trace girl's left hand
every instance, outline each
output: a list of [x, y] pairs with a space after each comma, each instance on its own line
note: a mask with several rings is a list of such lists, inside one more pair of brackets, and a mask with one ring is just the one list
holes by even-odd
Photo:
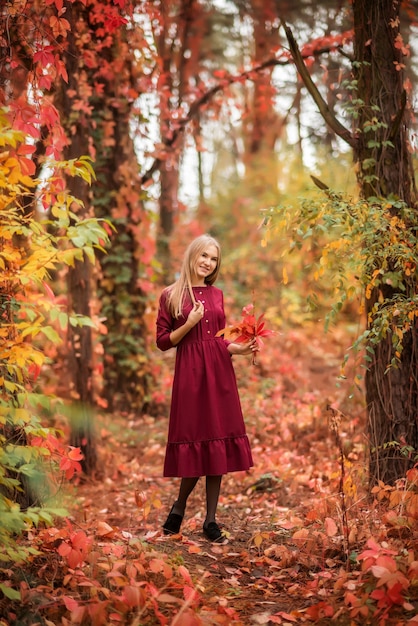
[[254, 355], [259, 349], [259, 347], [256, 339], [255, 338], [250, 341], [246, 343], [233, 343], [229, 344], [228, 349], [230, 354], [241, 355], [245, 355], [253, 353]]

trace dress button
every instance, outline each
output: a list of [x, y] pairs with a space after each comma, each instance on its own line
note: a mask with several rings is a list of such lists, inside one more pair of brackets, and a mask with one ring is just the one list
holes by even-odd
[[207, 333], [210, 334], [210, 330], [208, 330]]
[[200, 290], [199, 295], [202, 295], [203, 292], [202, 293]]
[[207, 319], [205, 321], [207, 324], [209, 320]]

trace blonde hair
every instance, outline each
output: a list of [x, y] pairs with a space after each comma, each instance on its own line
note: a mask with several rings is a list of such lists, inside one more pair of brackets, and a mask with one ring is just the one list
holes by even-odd
[[173, 317], [177, 318], [181, 317], [184, 304], [188, 295], [193, 305], [196, 303], [192, 287], [192, 274], [195, 269], [197, 259], [209, 245], [214, 245], [217, 249], [218, 255], [218, 259], [216, 267], [212, 273], [205, 278], [205, 283], [210, 286], [215, 282], [218, 276], [221, 262], [221, 252], [220, 245], [216, 239], [209, 235], [201, 235], [191, 242], [185, 252], [180, 272], [179, 278], [171, 285], [167, 289], [168, 293], [167, 304], [169, 310]]

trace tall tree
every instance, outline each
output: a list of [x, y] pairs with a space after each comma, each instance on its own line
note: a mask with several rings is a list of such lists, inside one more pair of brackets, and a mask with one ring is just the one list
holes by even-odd
[[[83, 155], [100, 156], [101, 182], [91, 190], [83, 180], [68, 177], [68, 186], [79, 201], [72, 208], [80, 219], [93, 216], [94, 208], [101, 217], [112, 217], [112, 204], [124, 215], [114, 239], [115, 250], [104, 259], [101, 285], [106, 285], [102, 302], [96, 299], [96, 271], [88, 258], [77, 257], [68, 272], [68, 312], [88, 316], [104, 307], [108, 328], [105, 338], [108, 355], [104, 360], [104, 384], [111, 406], [118, 397], [123, 399], [124, 408], [143, 407], [147, 376], [144, 314], [145, 302], [143, 287], [149, 277], [145, 268], [152, 254], [147, 235], [147, 221], [141, 208], [143, 194], [139, 190], [138, 168], [131, 137], [130, 118], [138, 91], [138, 62], [134, 63], [134, 48], [141, 50], [139, 37], [130, 48], [126, 43], [128, 20], [132, 15], [132, 4], [90, 1], [86, 3], [58, 0], [51, 3], [9, 3], [2, 11], [4, 43], [0, 66], [1, 96], [10, 105], [15, 116], [14, 125], [25, 124], [37, 142], [31, 158], [38, 171], [42, 164], [41, 157], [45, 154], [73, 160]], [[67, 395], [73, 402], [71, 416], [74, 420], [72, 443], [83, 448], [85, 469], [93, 471], [96, 460], [90, 421], [93, 406], [99, 398], [97, 383], [98, 366], [91, 326], [69, 325], [67, 341]], [[118, 294], [109, 293], [110, 283], [117, 286]], [[57, 108], [65, 127], [66, 137], [60, 124]], [[116, 258], [122, 248], [126, 259]], [[128, 287], [121, 279], [129, 273]], [[130, 27], [130, 33], [133, 39], [137, 31]]]
[[[101, 271], [97, 284], [97, 295], [107, 331], [102, 340], [104, 352], [103, 371], [103, 393], [109, 411], [118, 410], [141, 412], [146, 405], [150, 377], [147, 355], [147, 340], [148, 330], [144, 321], [149, 287], [153, 272], [152, 261], [156, 247], [150, 233], [150, 219], [144, 207], [144, 193], [141, 188], [132, 124], [136, 115], [142, 114], [136, 104], [142, 90], [151, 88], [151, 78], [147, 78], [148, 59], [154, 59], [140, 26], [129, 28], [122, 24], [112, 31], [112, 38], [107, 28], [107, 40], [110, 45], [103, 46], [97, 56], [97, 66], [92, 78], [95, 88], [90, 100], [94, 125], [92, 137], [95, 146], [97, 182], [92, 202], [97, 216], [106, 217], [115, 228], [106, 254], [100, 257]], [[97, 27], [97, 20], [92, 20], [89, 26], [93, 33]]]
[[[54, 100], [59, 111], [67, 134], [67, 141], [63, 151], [64, 159], [75, 159], [90, 153], [91, 118], [86, 101], [86, 95], [90, 88], [84, 66], [84, 57], [79, 45], [79, 33], [88, 18], [88, 8], [79, 3], [65, 2], [65, 13], [69, 26], [65, 51], [63, 57], [68, 76], [68, 84], [60, 82], [55, 92]], [[83, 466], [86, 473], [91, 474], [96, 469], [97, 456], [92, 419], [92, 409], [94, 402], [93, 369], [93, 346], [92, 329], [90, 325], [74, 327], [69, 323], [67, 334], [67, 355], [70, 377], [68, 395], [72, 402], [70, 417], [72, 425], [71, 444], [82, 448], [84, 456]], [[75, 314], [90, 317], [91, 313], [92, 287], [92, 266], [89, 259], [75, 260], [73, 267], [69, 268], [67, 279], [68, 287], [68, 309], [69, 315]], [[80, 219], [92, 216], [91, 197], [87, 182], [68, 179], [67, 183], [72, 193], [80, 201], [71, 208]]]
[[[356, 124], [352, 133], [336, 119], [319, 93], [303, 61], [290, 28], [285, 28], [295, 63], [308, 89], [329, 126], [352, 147], [361, 195], [371, 203], [387, 199], [388, 227], [391, 218], [402, 219], [403, 206], [411, 207], [414, 218], [404, 227], [416, 231], [418, 222], [418, 203], [410, 146], [411, 112], [410, 95], [405, 78], [405, 63], [410, 51], [403, 41], [401, 30], [403, 16], [401, 2], [390, 0], [353, 0], [354, 44], [353, 72], [356, 100]], [[402, 345], [401, 358], [395, 367], [390, 365], [396, 361], [395, 327], [390, 328], [377, 344], [370, 346], [372, 355], [365, 379], [368, 416], [368, 431], [370, 458], [370, 485], [380, 480], [391, 482], [404, 475], [413, 462], [418, 449], [418, 379], [416, 375], [418, 352], [418, 328], [414, 312], [410, 322], [402, 330]], [[399, 298], [399, 302], [414, 303], [416, 296], [415, 268], [404, 268], [403, 279], [396, 285], [388, 278], [395, 267], [395, 259], [389, 259], [386, 267], [381, 267], [381, 259], [376, 255], [375, 269], [382, 277], [366, 295], [367, 325], [371, 328], [380, 309]]]
[[[407, 224], [407, 228], [418, 228], [418, 199], [413, 170], [410, 140], [411, 116], [411, 93], [407, 92], [405, 81], [405, 59], [410, 54], [403, 41], [400, 27], [402, 22], [401, 2], [390, 0], [354, 0], [353, 5], [354, 31], [354, 77], [357, 82], [357, 95], [364, 104], [359, 110], [358, 129], [354, 146], [354, 158], [358, 165], [358, 178], [362, 194], [366, 199], [372, 196], [399, 198], [415, 211], [415, 223]], [[401, 362], [397, 367], [388, 367], [394, 356], [391, 333], [375, 347], [372, 360], [366, 374], [366, 396], [368, 411], [368, 426], [370, 446], [370, 472], [372, 483], [381, 480], [392, 482], [403, 475], [412, 461], [410, 455], [404, 453], [403, 448], [409, 445], [417, 455], [418, 447], [418, 378], [416, 374], [418, 363], [418, 326], [415, 319], [404, 336]], [[374, 308], [381, 298], [392, 299], [396, 293], [408, 299], [415, 299], [416, 283], [404, 276], [405, 293], [386, 281], [374, 288], [366, 302], [369, 324], [374, 318]], [[392, 204], [391, 215], [400, 217], [400, 211]], [[371, 142], [367, 129], [374, 128]], [[386, 271], [394, 270], [393, 259]]]
[[178, 0], [172, 3], [160, 2], [159, 21], [155, 20], [154, 37], [159, 58], [160, 68], [158, 81], [159, 114], [160, 134], [164, 147], [159, 167], [160, 191], [159, 210], [159, 226], [157, 244], [158, 254], [166, 280], [171, 278], [169, 242], [179, 211], [179, 173], [184, 136], [183, 132], [175, 143], [171, 143], [171, 138], [180, 120], [191, 104], [193, 91], [191, 83], [192, 79], [197, 83], [200, 54], [200, 43], [205, 33], [205, 10], [199, 0]]
[[[245, 132], [247, 147], [247, 159], [259, 155], [264, 151], [270, 158], [274, 154], [276, 142], [282, 131], [283, 121], [274, 103], [277, 93], [272, 80], [273, 66], [269, 66], [257, 74], [253, 83], [253, 102], [249, 109], [249, 113], [246, 119], [247, 132]], [[254, 47], [253, 60], [254, 64], [259, 65], [271, 57], [271, 52], [279, 47], [278, 21], [275, 12], [274, 0], [251, 0], [251, 15], [253, 26], [253, 43]]]
[[[141, 27], [133, 28], [133, 14], [136, 8], [136, 2], [99, 2], [92, 0], [83, 3], [67, 1], [64, 8], [70, 27], [65, 48], [64, 59], [67, 67], [69, 84], [55, 90], [54, 97], [67, 129], [66, 158], [76, 158], [80, 153], [92, 155], [98, 179], [91, 191], [85, 186], [75, 190], [82, 201], [77, 208], [78, 215], [93, 215], [110, 220], [115, 227], [108, 252], [100, 257], [100, 271], [93, 272], [88, 261], [78, 262], [69, 272], [69, 303], [75, 311], [87, 315], [93, 311], [103, 318], [105, 331], [101, 336], [104, 352], [102, 362], [98, 363], [92, 328], [86, 327], [69, 330], [69, 360], [75, 377], [72, 392], [75, 399], [74, 423], [76, 443], [85, 442], [91, 450], [92, 429], [89, 421], [93, 406], [98, 402], [112, 410], [119, 409], [141, 411], [145, 403], [149, 373], [146, 358], [145, 292], [150, 276], [149, 261], [154, 250], [148, 233], [149, 221], [143, 208], [143, 193], [140, 188], [137, 160], [132, 135], [133, 110], [140, 91], [139, 83], [148, 83], [141, 69], [144, 65], [143, 52], [147, 45]], [[102, 386], [97, 386], [99, 368], [102, 372]]]
[[[2, 452], [2, 534], [14, 533], [24, 528], [25, 517], [17, 514], [11, 524], [9, 517], [18, 511], [13, 502], [18, 502], [25, 507], [41, 500], [27, 477], [36, 477], [36, 459], [51, 456], [52, 429], [46, 428], [32, 409], [37, 399], [44, 406], [49, 399], [38, 392], [37, 378], [49, 355], [46, 345], [35, 346], [31, 339], [44, 337], [59, 343], [60, 337], [48, 322], [59, 318], [61, 329], [69, 317], [55, 305], [56, 299], [48, 284], [49, 274], [66, 264], [72, 268], [84, 257], [92, 260], [97, 240], [107, 241], [106, 233], [95, 220], [85, 221], [74, 216], [70, 209], [82, 202], [86, 194], [84, 185], [69, 184], [74, 174], [91, 183], [91, 165], [78, 153], [77, 158], [62, 161], [62, 150], [67, 143], [57, 110], [52, 101], [51, 88], [60, 78], [67, 80], [67, 73], [61, 56], [70, 22], [56, 15], [55, 7], [40, 7], [38, 3], [10, 2], [2, 5], [0, 17], [2, 52], [0, 60], [0, 102], [5, 105], [0, 111], [3, 148], [1, 170], [2, 189], [1, 216], [2, 279], [0, 289], [1, 308], [7, 331], [1, 333], [6, 340], [2, 345], [2, 374], [0, 378], [0, 402], [7, 407], [9, 415], [0, 437]], [[62, 446], [55, 436], [52, 454], [61, 456]], [[25, 411], [24, 424], [16, 418], [18, 411]], [[74, 346], [78, 354], [82, 348], [81, 341]], [[28, 329], [27, 319], [32, 319], [35, 326]], [[69, 186], [65, 186], [64, 173], [68, 176]], [[78, 200], [70, 191], [80, 194]], [[75, 323], [83, 323], [79, 316]], [[55, 220], [53, 226], [46, 220]], [[34, 449], [39, 446], [39, 456]]]

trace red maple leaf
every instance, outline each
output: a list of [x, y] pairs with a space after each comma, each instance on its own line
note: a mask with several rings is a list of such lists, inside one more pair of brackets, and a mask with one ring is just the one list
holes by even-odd
[[[256, 317], [253, 312], [255, 307], [252, 303], [242, 308], [242, 318], [241, 322], [235, 325], [226, 327], [217, 332], [216, 336], [224, 336], [225, 339], [233, 339], [235, 343], [246, 343], [254, 339], [255, 339], [259, 349], [264, 343], [262, 338], [274, 334], [274, 331], [270, 330], [265, 327], [264, 317], [264, 313]], [[255, 364], [255, 356], [253, 353], [253, 364]]]
[[44, 68], [54, 63], [54, 53], [53, 55], [54, 50], [53, 46], [45, 46], [40, 48], [34, 53], [33, 57], [33, 61], [40, 64]]

